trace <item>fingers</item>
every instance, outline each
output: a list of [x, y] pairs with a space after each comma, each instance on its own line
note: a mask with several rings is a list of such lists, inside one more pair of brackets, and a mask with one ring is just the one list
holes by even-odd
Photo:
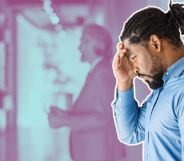
[[54, 117], [50, 116], [48, 119], [49, 126], [52, 128], [57, 128], [59, 124], [57, 119]]
[[61, 118], [58, 116], [54, 114], [50, 113], [49, 112], [48, 118], [48, 122], [50, 127], [52, 128], [56, 128], [60, 126], [61, 119], [60, 121]]
[[50, 112], [54, 114], [56, 114], [62, 111], [61, 110], [61, 109], [55, 106], [51, 106], [50, 108]]
[[116, 54], [114, 58], [113, 65], [114, 70], [118, 70], [120, 65], [120, 55]]
[[121, 58], [127, 53], [127, 50], [122, 42], [119, 42], [117, 45], [117, 53], [115, 53], [120, 55], [120, 59]]
[[127, 52], [127, 50], [128, 49], [124, 48], [124, 44], [121, 42], [120, 41], [117, 45], [117, 52], [115, 56], [114, 57], [113, 65], [114, 69], [114, 70], [118, 70], [121, 65], [123, 61], [123, 59]]
[[50, 113], [49, 111], [48, 116], [50, 116], [62, 118], [68, 118], [69, 114], [69, 112], [61, 109], [57, 107], [53, 106], [50, 107]]
[[117, 53], [120, 57], [122, 59], [125, 55], [127, 53], [127, 49], [125, 48], [123, 49], [121, 49], [117, 51]]
[[121, 42], [120, 41], [117, 45], [117, 50], [124, 48], [124, 44]]

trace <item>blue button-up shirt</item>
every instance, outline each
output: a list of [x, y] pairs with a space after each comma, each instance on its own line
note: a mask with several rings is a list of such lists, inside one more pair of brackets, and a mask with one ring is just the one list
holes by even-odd
[[163, 87], [153, 90], [151, 94], [141, 107], [139, 107], [134, 97], [134, 93], [133, 88], [129, 90], [123, 92], [117, 91], [112, 105], [114, 110], [114, 117], [117, 131], [118, 135], [120, 141], [127, 144], [135, 144], [140, 143], [144, 140], [144, 161], [184, 161], [184, 57], [168, 68], [163, 77], [164, 83]]

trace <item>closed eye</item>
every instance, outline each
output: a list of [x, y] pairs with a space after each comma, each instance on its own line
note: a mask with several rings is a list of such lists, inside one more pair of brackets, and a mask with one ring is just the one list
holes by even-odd
[[130, 60], [134, 60], [137, 56], [134, 56], [130, 58]]

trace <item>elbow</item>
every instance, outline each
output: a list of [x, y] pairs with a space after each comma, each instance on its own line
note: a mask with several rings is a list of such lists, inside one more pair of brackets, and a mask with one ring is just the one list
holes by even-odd
[[127, 137], [121, 136], [123, 135], [118, 135], [118, 140], [122, 143], [127, 145], [132, 146], [133, 144], [129, 138]]
[[119, 134], [118, 135], [118, 139], [120, 142], [129, 146], [134, 146], [142, 143], [143, 140], [138, 138], [136, 134], [133, 132], [133, 133], [127, 136]]

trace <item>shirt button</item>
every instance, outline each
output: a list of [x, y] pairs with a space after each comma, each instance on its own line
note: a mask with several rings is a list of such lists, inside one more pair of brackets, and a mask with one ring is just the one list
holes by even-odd
[[167, 75], [169, 75], [168, 71], [166, 74]]
[[122, 99], [120, 98], [117, 100], [122, 101]]

